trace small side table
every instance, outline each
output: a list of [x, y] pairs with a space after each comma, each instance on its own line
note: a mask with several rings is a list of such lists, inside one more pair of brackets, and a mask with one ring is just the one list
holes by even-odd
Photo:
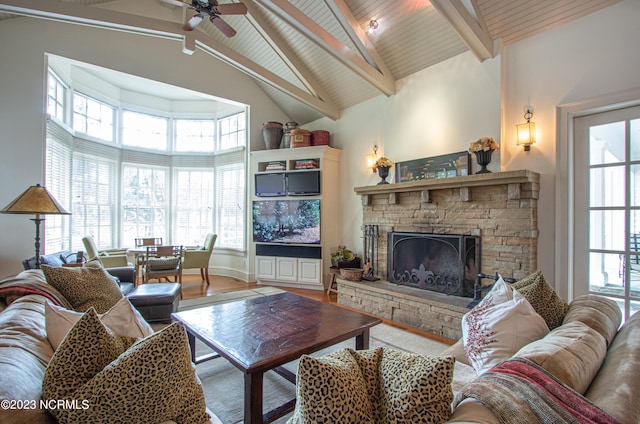
[[338, 293], [336, 278], [336, 276], [340, 276], [340, 269], [336, 267], [330, 267], [330, 275], [329, 282], [327, 288], [327, 292], [328, 296], [332, 292]]

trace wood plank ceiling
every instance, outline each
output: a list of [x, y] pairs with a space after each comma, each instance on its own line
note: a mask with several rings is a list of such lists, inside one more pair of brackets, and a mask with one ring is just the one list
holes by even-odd
[[[303, 124], [325, 116], [336, 120], [343, 110], [381, 94], [389, 96], [394, 94], [397, 80], [469, 50], [481, 61], [494, 56], [494, 40], [501, 39], [505, 46], [615, 4], [621, 0], [285, 0], [242, 0], [250, 12], [245, 16], [226, 16], [222, 17], [238, 32], [234, 38], [227, 38], [212, 24], [205, 19], [193, 32], [182, 31], [181, 24], [193, 15], [194, 11], [155, 0], [0, 0], [0, 21], [24, 16], [94, 25], [100, 27], [166, 36], [184, 40], [185, 50], [201, 49], [255, 77], [258, 84], [291, 119]], [[377, 20], [378, 28], [372, 33], [367, 32], [371, 19]]]

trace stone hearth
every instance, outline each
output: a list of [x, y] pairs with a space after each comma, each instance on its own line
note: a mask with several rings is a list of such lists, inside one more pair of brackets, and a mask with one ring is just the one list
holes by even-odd
[[[338, 302], [453, 339], [461, 337], [460, 319], [467, 310], [466, 306], [472, 299], [427, 292], [421, 289], [402, 287], [387, 282], [387, 233], [392, 232], [416, 232], [440, 234], [464, 234], [481, 237], [481, 272], [492, 274], [498, 271], [505, 277], [520, 279], [537, 270], [537, 203], [539, 188], [539, 174], [526, 170], [521, 170], [399, 183], [355, 188], [355, 192], [362, 197], [363, 213], [363, 225], [377, 225], [379, 229], [378, 247], [379, 251], [377, 275], [382, 280], [376, 283], [362, 282], [356, 285], [338, 280]], [[397, 307], [400, 301], [408, 306]], [[415, 312], [407, 312], [410, 306]]]

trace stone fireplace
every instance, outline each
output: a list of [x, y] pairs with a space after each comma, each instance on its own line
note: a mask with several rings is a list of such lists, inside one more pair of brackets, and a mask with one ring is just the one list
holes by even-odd
[[[389, 277], [391, 247], [396, 233], [416, 233], [440, 236], [446, 241], [451, 236], [472, 238], [481, 257], [475, 271], [467, 272], [466, 278], [471, 278], [477, 271], [489, 274], [499, 273], [505, 277], [520, 279], [537, 270], [537, 203], [539, 188], [539, 174], [526, 170], [522, 170], [370, 186], [355, 188], [355, 192], [362, 197], [363, 225], [378, 225], [378, 257], [376, 275], [382, 279], [376, 282], [350, 282], [338, 279], [338, 302], [371, 313], [453, 339], [461, 337], [460, 319], [467, 311], [470, 298], [450, 294], [446, 289], [441, 292], [424, 290], [419, 283], [401, 284]], [[411, 269], [420, 271], [419, 264]]]
[[387, 278], [389, 282], [451, 295], [467, 297], [473, 297], [476, 278], [480, 268], [480, 237], [457, 234], [437, 234], [410, 232], [391, 232], [388, 236]]

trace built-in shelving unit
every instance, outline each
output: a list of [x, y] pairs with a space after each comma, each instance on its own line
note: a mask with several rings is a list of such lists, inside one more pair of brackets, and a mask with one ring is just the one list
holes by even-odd
[[[330, 256], [331, 248], [340, 244], [339, 172], [340, 150], [326, 146], [314, 146], [297, 148], [256, 151], [251, 153], [251, 169], [252, 173], [251, 184], [252, 201], [271, 200], [320, 200], [320, 244], [256, 241], [255, 273], [258, 284], [265, 284], [323, 290], [325, 281], [329, 281]], [[320, 189], [318, 193], [291, 196], [286, 194], [266, 197], [256, 195], [255, 174], [284, 173], [286, 177], [292, 174], [316, 172], [320, 172]], [[253, 221], [251, 227], [253, 232]]]

